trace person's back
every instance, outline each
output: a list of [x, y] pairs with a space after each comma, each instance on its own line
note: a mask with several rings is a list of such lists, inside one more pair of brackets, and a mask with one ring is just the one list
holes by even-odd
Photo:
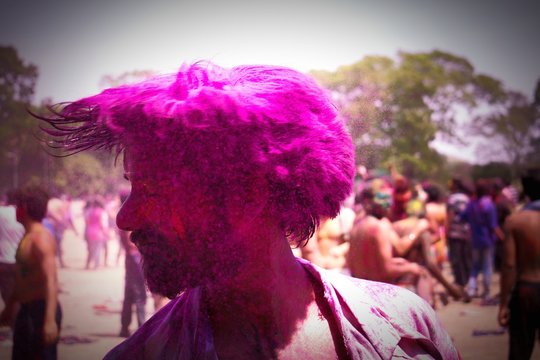
[[517, 269], [517, 280], [525, 281], [540, 282], [540, 211], [532, 210], [522, 210], [511, 215], [507, 220], [508, 224], [507, 227], [508, 231], [512, 233], [515, 243]]
[[99, 205], [94, 203], [86, 210], [85, 215], [85, 221], [86, 225], [85, 232], [85, 236], [88, 241], [105, 241], [107, 236], [107, 214], [105, 210]]
[[392, 253], [392, 246], [390, 241], [381, 243], [377, 235], [379, 231], [391, 230], [391, 228], [381, 223], [381, 221], [371, 216], [366, 216], [356, 220], [351, 231], [350, 238], [350, 246], [347, 261], [351, 276], [368, 280], [392, 283], [396, 280], [386, 271], [382, 253]]
[[334, 218], [323, 220], [315, 234], [315, 238], [310, 241], [317, 241], [317, 245], [320, 255], [321, 263], [314, 262], [320, 266], [329, 269], [343, 270], [346, 265], [346, 257], [349, 246], [348, 241], [355, 217], [354, 210], [342, 206], [339, 214]]
[[535, 339], [540, 335], [540, 169], [532, 169], [522, 179], [524, 191], [531, 201], [507, 218], [505, 224], [505, 235], [503, 243], [501, 280], [501, 295], [498, 318], [500, 325], [509, 327], [510, 338], [509, 359], [529, 359], [534, 348]]
[[471, 241], [470, 228], [468, 222], [462, 219], [462, 215], [465, 211], [470, 200], [469, 196], [467, 194], [460, 192], [457, 192], [450, 194], [447, 200], [447, 221], [446, 230], [447, 232], [446, 237], [449, 239], [456, 239], [462, 241]]
[[[91, 202], [85, 212], [85, 221], [86, 225], [85, 230], [85, 238], [87, 242], [88, 249], [88, 253], [86, 265], [86, 269], [89, 269], [93, 264], [94, 268], [99, 268], [102, 249], [104, 249], [108, 234], [107, 233], [107, 214], [98, 202]], [[106, 258], [105, 260], [105, 266], [106, 264]]]
[[473, 248], [481, 248], [492, 247], [494, 244], [496, 239], [495, 232], [497, 225], [495, 204], [487, 194], [471, 201], [470, 202], [466, 210], [464, 215], [468, 220], [471, 230]]
[[[463, 291], [468, 282], [471, 271], [472, 263], [472, 243], [469, 223], [461, 217], [465, 211], [470, 200], [464, 180], [456, 178], [452, 179], [451, 188], [452, 192], [447, 199], [447, 214], [446, 235], [448, 247], [448, 258], [450, 262], [455, 282]], [[464, 301], [469, 302], [470, 298], [466, 292], [464, 292], [465, 296]]]

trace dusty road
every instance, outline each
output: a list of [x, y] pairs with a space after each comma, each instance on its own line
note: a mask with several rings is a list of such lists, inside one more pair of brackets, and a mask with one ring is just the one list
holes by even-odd
[[[66, 262], [69, 268], [59, 270], [59, 278], [61, 289], [60, 299], [63, 309], [62, 339], [59, 348], [59, 359], [70, 360], [89, 360], [100, 359], [114, 346], [124, 340], [117, 336], [120, 329], [120, 312], [123, 295], [124, 273], [122, 257], [118, 266], [113, 266], [94, 271], [83, 270], [86, 253], [85, 242], [71, 233], [67, 233], [63, 245]], [[472, 303], [466, 304], [451, 301], [448, 305], [437, 310], [438, 315], [451, 335], [464, 360], [499, 359], [506, 359], [508, 337], [507, 333], [501, 333], [496, 321], [497, 306], [481, 306], [479, 300], [475, 299]], [[0, 359], [9, 359], [11, 355], [11, 342], [5, 339], [0, 341]], [[115, 241], [110, 242], [110, 262], [112, 263], [119, 247]], [[149, 298], [147, 305], [147, 313], [150, 317], [153, 312], [153, 301]], [[498, 276], [495, 276], [493, 286], [494, 292], [498, 292]], [[540, 359], [540, 346], [537, 345], [533, 358]], [[5, 327], [0, 334], [0, 340], [6, 332]], [[135, 317], [133, 317], [132, 331], [135, 327]]]

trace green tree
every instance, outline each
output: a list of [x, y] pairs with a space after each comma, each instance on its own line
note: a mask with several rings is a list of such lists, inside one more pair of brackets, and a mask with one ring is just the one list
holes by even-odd
[[19, 56], [15, 48], [11, 46], [0, 46], [0, 169], [0, 188], [4, 189], [20, 185], [37, 176], [41, 176], [44, 170], [44, 158], [39, 145], [35, 138], [37, 127], [36, 123], [29, 115], [27, 111], [30, 107], [38, 74], [37, 66], [25, 63]]
[[105, 194], [107, 188], [106, 177], [106, 172], [100, 161], [95, 156], [90, 153], [81, 153], [62, 158], [60, 167], [56, 172], [53, 182], [55, 192], [68, 194], [73, 197], [80, 197], [84, 195], [90, 195]]
[[[487, 85], [498, 82], [488, 76], [476, 74], [473, 67], [466, 59], [444, 52], [436, 50], [428, 53], [414, 53], [400, 52], [395, 60], [381, 56], [368, 56], [355, 64], [339, 67], [335, 72], [321, 71], [313, 71], [312, 75], [332, 92], [342, 110], [342, 114], [346, 120], [356, 147], [357, 161], [362, 162], [367, 161], [367, 166], [387, 166], [394, 163], [404, 175], [414, 178], [439, 177], [441, 181], [447, 174], [445, 167], [445, 158], [429, 146], [438, 133], [448, 138], [456, 138], [457, 111], [473, 111], [481, 98], [498, 99], [501, 95]], [[372, 153], [378, 152], [377, 157]]]
[[471, 172], [472, 178], [476, 180], [477, 179], [482, 178], [486, 179], [493, 178], [499, 178], [505, 182], [509, 184], [512, 180], [512, 166], [506, 162], [495, 161], [480, 165], [474, 165]]
[[508, 162], [511, 176], [516, 178], [525, 166], [540, 165], [538, 154], [540, 150], [540, 106], [535, 104], [535, 100], [531, 101], [524, 94], [513, 91], [506, 91], [504, 95], [494, 101], [489, 101], [482, 115], [476, 116], [470, 126], [472, 133], [482, 136], [487, 140], [482, 145], [481, 150], [487, 155], [496, 155]]

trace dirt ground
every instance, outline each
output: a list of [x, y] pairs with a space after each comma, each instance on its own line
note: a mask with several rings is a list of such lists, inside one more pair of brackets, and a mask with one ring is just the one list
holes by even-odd
[[[117, 336], [120, 330], [120, 314], [124, 281], [123, 256], [117, 265], [113, 265], [119, 247], [116, 241], [110, 241], [109, 260], [112, 266], [94, 271], [83, 271], [86, 253], [85, 242], [79, 237], [67, 232], [63, 245], [65, 258], [68, 268], [59, 269], [59, 278], [61, 290], [59, 297], [63, 310], [61, 341], [59, 345], [59, 360], [89, 360], [100, 359], [113, 347], [124, 340]], [[452, 301], [447, 306], [440, 306], [437, 310], [439, 317], [453, 339], [464, 360], [499, 359], [507, 359], [508, 334], [498, 326], [496, 319], [497, 305], [482, 306], [477, 298], [468, 304]], [[0, 331], [0, 359], [9, 359], [11, 355], [11, 341], [5, 336], [9, 330], [3, 327]], [[150, 297], [147, 303], [147, 316], [153, 315], [153, 303]], [[493, 278], [493, 294], [498, 292], [498, 274]], [[532, 358], [540, 360], [540, 346], [537, 345]], [[135, 329], [136, 320], [134, 315], [131, 330]]]

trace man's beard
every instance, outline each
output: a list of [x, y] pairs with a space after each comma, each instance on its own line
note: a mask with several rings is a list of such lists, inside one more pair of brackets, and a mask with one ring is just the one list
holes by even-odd
[[186, 289], [229, 278], [238, 273], [243, 257], [239, 246], [232, 246], [230, 231], [224, 231], [224, 226], [219, 226], [208, 234], [196, 233], [186, 233], [186, 240], [176, 236], [172, 239], [168, 238], [161, 232], [155, 229], [136, 230], [131, 233], [131, 239], [138, 248], [142, 255], [144, 273], [149, 290], [153, 293], [161, 294], [171, 299]]

